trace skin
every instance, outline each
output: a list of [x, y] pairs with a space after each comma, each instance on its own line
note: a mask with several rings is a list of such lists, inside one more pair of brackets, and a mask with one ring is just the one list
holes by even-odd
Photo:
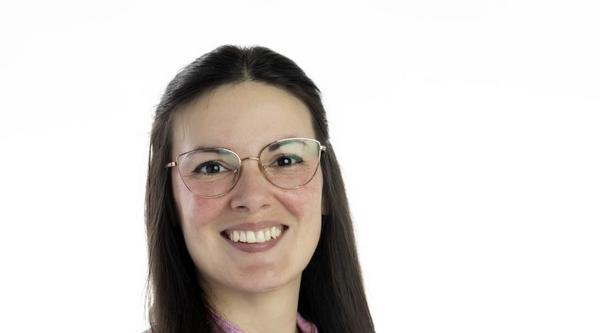
[[[311, 182], [299, 189], [285, 191], [270, 184], [262, 174], [256, 161], [247, 159], [243, 164], [241, 177], [232, 191], [219, 198], [202, 198], [194, 195], [186, 188], [178, 174], [176, 168], [172, 168], [172, 187], [187, 248], [197, 268], [199, 281], [207, 292], [211, 303], [219, 314], [248, 332], [296, 332], [296, 316], [301, 275], [311, 258], [318, 243], [321, 227], [323, 177], [320, 168]], [[274, 141], [290, 137], [315, 138], [310, 112], [301, 101], [284, 90], [262, 83], [249, 81], [236, 84], [221, 86], [182, 108], [176, 115], [173, 130], [173, 161], [178, 154], [192, 150], [198, 145], [229, 148], [242, 157], [257, 156], [261, 148]], [[254, 223], [259, 221], [276, 221], [289, 227], [276, 246], [265, 252], [247, 253], [234, 248], [219, 233], [240, 223]]]

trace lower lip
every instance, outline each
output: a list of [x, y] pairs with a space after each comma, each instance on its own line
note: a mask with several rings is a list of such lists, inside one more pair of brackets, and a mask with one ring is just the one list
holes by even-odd
[[254, 253], [267, 251], [277, 245], [280, 240], [287, 232], [287, 228], [284, 228], [280, 236], [275, 239], [272, 239], [266, 242], [260, 243], [252, 243], [234, 242], [224, 235], [222, 235], [229, 244], [239, 250], [248, 253]]

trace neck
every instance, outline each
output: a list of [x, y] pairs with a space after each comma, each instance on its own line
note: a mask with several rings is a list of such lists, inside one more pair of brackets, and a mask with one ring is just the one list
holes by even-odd
[[297, 332], [297, 328], [296, 319], [299, 295], [300, 283], [300, 275], [298, 278], [291, 281], [285, 285], [273, 290], [258, 293], [233, 290], [220, 286], [210, 285], [210, 297], [212, 306], [219, 316], [239, 327], [246, 333], [293, 333]]

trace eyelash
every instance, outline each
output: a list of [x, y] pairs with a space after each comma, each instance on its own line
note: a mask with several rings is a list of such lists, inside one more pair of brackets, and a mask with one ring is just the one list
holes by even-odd
[[274, 166], [281, 167], [286, 167], [294, 165], [303, 163], [303, 161], [299, 156], [293, 155], [278, 155], [274, 160], [273, 164], [275, 164], [282, 160], [284, 158], [292, 160], [292, 164], [286, 165], [276, 165]]
[[[229, 171], [229, 169], [222, 164], [216, 161], [208, 161], [201, 164], [193, 170], [194, 175], [195, 174], [199, 174], [208, 175], [217, 174], [222, 172]], [[210, 166], [217, 166], [223, 169], [218, 172], [205, 172], [201, 170]]]

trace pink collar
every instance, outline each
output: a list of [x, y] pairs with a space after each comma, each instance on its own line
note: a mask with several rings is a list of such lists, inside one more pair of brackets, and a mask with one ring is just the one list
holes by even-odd
[[[218, 315], [214, 313], [211, 313], [215, 322], [215, 328], [220, 328], [219, 333], [245, 333], [241, 329]], [[318, 333], [317, 327], [312, 323], [305, 319], [297, 312], [297, 324], [298, 328], [301, 333]]]

